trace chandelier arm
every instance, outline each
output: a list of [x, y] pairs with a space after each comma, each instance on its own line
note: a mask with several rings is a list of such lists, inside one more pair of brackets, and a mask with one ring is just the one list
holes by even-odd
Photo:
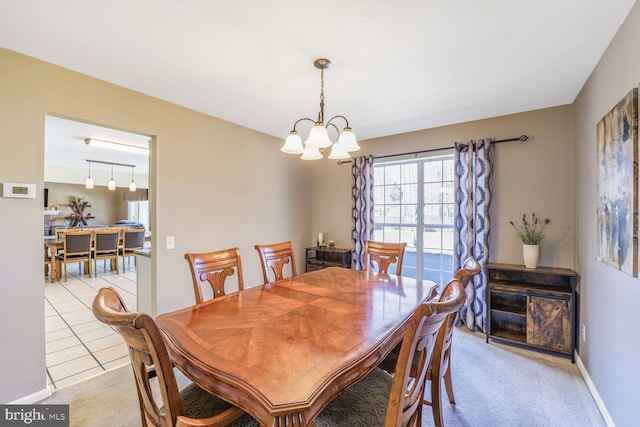
[[316, 122], [316, 121], [310, 118], [299, 118], [295, 123], [293, 127], [293, 131], [296, 131], [296, 127], [298, 124], [299, 123], [303, 121], [309, 121], [315, 124]]
[[347, 129], [348, 128], [350, 128], [349, 123], [347, 118], [341, 115], [337, 115], [335, 116], [334, 116], [330, 119], [327, 122], [327, 127], [334, 119], [338, 118], [342, 118], [345, 121]]
[[329, 126], [332, 126], [336, 131], [339, 136], [340, 133], [339, 128], [333, 123], [328, 122], [326, 125], [327, 128], [329, 128]]

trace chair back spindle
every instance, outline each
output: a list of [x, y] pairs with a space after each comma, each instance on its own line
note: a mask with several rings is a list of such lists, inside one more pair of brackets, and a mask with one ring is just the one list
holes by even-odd
[[295, 255], [292, 241], [289, 241], [280, 243], [264, 245], [256, 245], [255, 248], [259, 254], [263, 275], [264, 283], [268, 283], [270, 281], [269, 276], [269, 271], [273, 271], [274, 281], [276, 281], [284, 279], [284, 267], [286, 264], [290, 264], [292, 277], [297, 275]]
[[244, 290], [241, 258], [239, 248], [232, 248], [218, 251], [203, 253], [187, 253], [184, 257], [188, 261], [192, 277], [196, 302], [197, 305], [205, 301], [202, 287], [207, 281], [210, 285], [213, 293], [213, 298], [225, 295], [225, 284], [226, 278], [234, 274], [234, 269], [237, 270], [238, 286], [238, 290]]
[[395, 275], [401, 275], [402, 271], [402, 262], [406, 243], [391, 243], [368, 240], [365, 242], [364, 259], [364, 270], [368, 271], [371, 264], [375, 263], [377, 267], [378, 272], [384, 274], [388, 274], [389, 267], [395, 263]]

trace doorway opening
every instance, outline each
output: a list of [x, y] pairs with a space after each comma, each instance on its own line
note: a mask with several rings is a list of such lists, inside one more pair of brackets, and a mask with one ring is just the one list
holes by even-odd
[[[65, 231], [77, 229], [145, 228], [145, 247], [150, 248], [152, 242], [151, 213], [149, 206], [149, 167], [152, 136], [47, 114], [45, 121], [44, 187], [46, 194], [44, 210], [44, 231], [45, 249], [48, 241], [58, 241]], [[139, 310], [138, 269], [134, 257], [118, 257], [118, 271], [109, 261], [97, 260], [95, 271], [88, 272], [82, 263], [69, 263], [66, 281], [63, 268], [56, 268], [59, 278], [45, 275], [45, 314], [46, 362], [48, 387], [53, 391], [129, 363], [128, 351], [122, 339], [114, 329], [96, 320], [91, 310], [93, 299], [102, 286], [113, 286], [123, 296], [129, 310]], [[95, 147], [90, 140], [110, 141], [112, 146]], [[134, 152], [117, 149], [130, 146], [140, 148]], [[49, 251], [48, 255], [55, 261], [56, 254]]]

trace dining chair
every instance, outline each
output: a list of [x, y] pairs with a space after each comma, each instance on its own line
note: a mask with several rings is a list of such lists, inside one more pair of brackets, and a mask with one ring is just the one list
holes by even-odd
[[[154, 320], [147, 314], [128, 311], [124, 302], [116, 290], [110, 287], [103, 287], [98, 292], [93, 302], [92, 309], [95, 316], [98, 320], [115, 328], [125, 341], [128, 347], [135, 380], [142, 422], [144, 426], [172, 427], [177, 426], [224, 426], [246, 414], [242, 410], [223, 400], [212, 395], [192, 383], [180, 392], [170, 358], [159, 329]], [[154, 388], [150, 379], [156, 376], [159, 392], [154, 393]]]
[[[457, 313], [453, 313], [448, 316], [439, 332], [437, 337], [433, 355], [427, 374], [427, 380], [431, 380], [431, 401], [424, 399], [423, 403], [432, 406], [432, 410], [435, 426], [440, 427], [444, 425], [442, 406], [442, 398], [441, 387], [443, 380], [450, 404], [455, 404], [451, 373], [451, 355], [454, 327], [457, 317]], [[472, 278], [481, 272], [481, 265], [472, 257], [468, 257], [463, 263], [462, 267], [455, 273], [454, 279], [459, 281], [465, 291]]]
[[459, 270], [455, 273], [454, 277], [462, 283], [465, 288], [468, 284], [473, 278], [475, 276], [480, 273], [482, 269], [480, 265], [476, 259], [472, 257], [468, 257], [463, 263]]
[[[75, 231], [77, 231], [68, 227], [59, 227], [54, 230], [55, 240], [62, 241], [64, 238], [65, 233]], [[54, 255], [61, 254], [63, 251], [62, 247], [61, 247], [57, 250], [56, 254], [51, 254]]]
[[274, 281], [282, 280], [284, 277], [283, 269], [285, 264], [290, 264], [291, 273], [291, 277], [297, 275], [295, 255], [292, 241], [289, 241], [280, 243], [263, 245], [255, 245], [255, 249], [258, 251], [262, 268], [264, 283], [269, 283], [269, 268], [274, 274]]
[[91, 278], [91, 258], [92, 240], [93, 232], [90, 230], [82, 230], [78, 231], [64, 233], [63, 242], [63, 252], [56, 254], [56, 261], [60, 263], [64, 266], [64, 273], [65, 283], [67, 280], [67, 263], [84, 263], [86, 266], [86, 270]]
[[48, 246], [45, 242], [44, 244], [44, 274], [45, 278], [50, 275], [49, 274], [50, 268], [52, 263], [52, 259], [49, 253]]
[[395, 275], [401, 275], [402, 271], [402, 262], [406, 243], [391, 243], [368, 240], [365, 242], [364, 259], [364, 271], [368, 271], [371, 264], [375, 262], [379, 273], [387, 274], [389, 267], [393, 264], [395, 264]]
[[145, 228], [137, 228], [135, 229], [124, 229], [122, 233], [122, 243], [120, 251], [120, 256], [122, 257], [123, 273], [124, 273], [126, 269], [125, 260], [127, 258], [134, 257], [135, 255], [135, 251], [143, 248], [144, 244]]
[[[454, 327], [457, 316], [457, 312], [448, 315], [438, 333], [428, 370], [426, 380], [431, 382], [431, 400], [424, 399], [422, 403], [432, 406], [435, 427], [443, 426], [441, 387], [443, 379], [448, 398], [451, 404], [455, 404], [451, 373], [451, 349]], [[481, 265], [472, 257], [467, 257], [462, 266], [455, 274], [453, 280], [458, 280], [464, 289], [475, 275], [481, 273]], [[391, 374], [394, 373], [399, 355], [399, 345], [380, 363], [379, 367]], [[443, 297], [444, 293], [435, 297], [433, 301], [437, 301]]]
[[188, 253], [184, 255], [189, 264], [193, 282], [196, 304], [199, 304], [205, 301], [203, 293], [202, 285], [208, 281], [212, 289], [212, 299], [226, 294], [224, 286], [226, 278], [234, 274], [234, 267], [237, 271], [238, 285], [238, 290], [244, 290], [241, 259], [239, 248], [232, 248], [219, 251], [203, 253]]
[[67, 228], [60, 227], [55, 229], [55, 236], [56, 240], [60, 240], [64, 238], [64, 234], [71, 229]]
[[465, 301], [464, 289], [458, 280], [452, 279], [445, 288], [439, 301], [428, 301], [421, 304], [411, 316], [401, 347], [395, 370], [396, 374], [392, 376], [377, 367], [367, 376], [349, 388], [341, 392], [313, 421], [314, 427], [330, 427], [342, 425], [358, 426], [371, 425], [383, 425], [387, 427], [397, 427], [404, 426], [417, 427], [422, 426], [422, 401], [426, 385], [426, 377], [437, 335], [448, 315], [457, 312]]
[[117, 230], [119, 233], [119, 239], [120, 245], [122, 244], [124, 236], [124, 230], [127, 229], [128, 229], [128, 227], [122, 226], [107, 226], [108, 230]]
[[118, 257], [119, 259], [119, 247], [120, 231], [116, 229], [96, 229], [94, 232], [94, 247], [93, 252], [94, 274], [97, 278], [97, 261], [102, 259], [106, 269], [106, 260], [110, 260], [112, 264], [112, 270], [115, 266], [116, 273], [119, 274]]

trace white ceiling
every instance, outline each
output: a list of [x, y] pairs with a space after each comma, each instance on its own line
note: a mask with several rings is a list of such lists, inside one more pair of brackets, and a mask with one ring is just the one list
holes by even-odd
[[[138, 147], [149, 148], [150, 136], [142, 135], [52, 116], [45, 116], [45, 164], [67, 167], [75, 167], [87, 169], [89, 165], [86, 160], [95, 160], [99, 162], [111, 162], [136, 166], [134, 170], [136, 174], [148, 175], [149, 169], [149, 155], [127, 153], [110, 149], [98, 148], [86, 144], [84, 139], [91, 138], [109, 141]], [[92, 170], [101, 169], [112, 170], [110, 165], [92, 162], [91, 166]], [[116, 165], [115, 172], [124, 170], [129, 174], [132, 169]]]
[[325, 116], [346, 115], [359, 140], [571, 103], [574, 99], [636, 0], [409, 0], [399, 1], [377, 0], [273, 1], [139, 0], [81, 1], [1, 0], [0, 5], [0, 46], [275, 136], [285, 138], [298, 117], [316, 117], [319, 109], [320, 73], [312, 64], [315, 58], [328, 57], [334, 64], [325, 74]]

